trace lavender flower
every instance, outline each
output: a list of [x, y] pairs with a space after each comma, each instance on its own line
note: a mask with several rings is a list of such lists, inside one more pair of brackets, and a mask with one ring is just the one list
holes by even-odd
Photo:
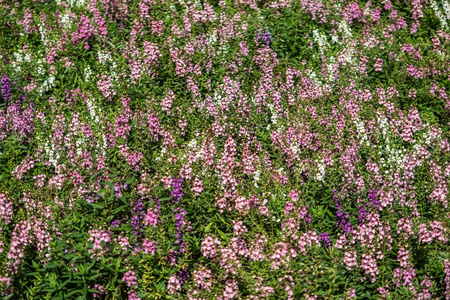
[[181, 284], [182, 284], [188, 279], [189, 275], [189, 270], [187, 265], [186, 267], [182, 269], [176, 274], [179, 279], [180, 283]]
[[144, 206], [141, 200], [142, 199], [137, 199], [135, 203], [132, 202], [133, 208], [132, 206], [132, 211], [131, 226], [134, 228], [135, 232], [136, 241], [135, 248], [136, 253], [139, 249], [140, 251], [139, 243], [141, 239], [143, 225], [144, 213]]
[[[161, 204], [159, 198], [156, 198], [157, 210], [160, 211], [161, 211]], [[155, 201], [153, 199], [150, 200]]]
[[[304, 219], [307, 224], [310, 224], [312, 221], [312, 217], [310, 213], [308, 213], [305, 217]], [[306, 205], [306, 209], [309, 209], [309, 205]]]
[[177, 255], [176, 251], [172, 250], [170, 250], [168, 256], [167, 254], [166, 259], [170, 265], [175, 266], [176, 264], [176, 253]]
[[186, 216], [187, 212], [182, 208], [178, 208], [174, 210], [175, 216], [176, 228], [175, 226], [176, 231], [176, 235], [177, 239], [175, 242], [175, 244], [180, 244], [180, 252], [184, 252], [184, 244], [182, 240], [182, 233], [184, 221], [184, 217]]
[[319, 234], [319, 239], [323, 244], [324, 248], [329, 248], [331, 247], [331, 243], [329, 235], [327, 232], [326, 232]]
[[349, 213], [347, 212], [344, 213], [344, 211], [342, 207], [339, 203], [337, 198], [338, 198], [336, 190], [335, 189], [334, 194], [335, 204], [337, 208], [336, 216], [337, 218], [337, 226], [341, 226], [345, 234], [352, 233], [354, 229], [349, 219]]
[[117, 184], [117, 183], [114, 185], [114, 189], [116, 197], [120, 198], [121, 196], [122, 198], [122, 190], [126, 189], [129, 186], [125, 183], [121, 184]]
[[119, 228], [120, 226], [120, 221], [118, 220], [114, 220], [113, 222], [112, 220], [111, 226], [114, 228]]
[[360, 224], [362, 224], [364, 221], [367, 215], [369, 215], [369, 211], [368, 213], [363, 207], [359, 206], [358, 205], [359, 212], [358, 210], [358, 215]]
[[272, 39], [272, 37], [269, 31], [267, 30], [263, 32], [257, 32], [256, 36], [256, 40], [258, 41], [261, 40], [267, 45], [269, 45]]
[[5, 75], [0, 79], [1, 85], [1, 98], [5, 100], [7, 102], [10, 100], [11, 96], [11, 84], [9, 80], [9, 77]]
[[[180, 245], [180, 250], [179, 248], [180, 253], [184, 253], [184, 247], [185, 243], [183, 242], [182, 235], [184, 220], [184, 218], [187, 213], [183, 208], [176, 208], [174, 210], [176, 226], [175, 225], [176, 234], [176, 238], [175, 244]], [[171, 194], [172, 196], [172, 201], [176, 203], [180, 202], [181, 198], [184, 194], [181, 184], [183, 182], [182, 178], [172, 178], [172, 185], [173, 189]], [[157, 204], [159, 209], [160, 204], [159, 199]]]
[[118, 198], [122, 197], [122, 195], [121, 191], [122, 187], [118, 184], [117, 183], [114, 185], [114, 189], [116, 197], [118, 197]]
[[377, 199], [378, 191], [374, 189], [372, 190], [370, 190], [369, 193], [368, 197], [369, 201], [377, 210], [380, 209], [380, 204], [378, 200]]
[[182, 181], [183, 182], [182, 178], [176, 179], [178, 178], [173, 178], [172, 183], [173, 190], [172, 191], [171, 195], [174, 201], [179, 202], [184, 194], [183, 193], [183, 189], [181, 185]]

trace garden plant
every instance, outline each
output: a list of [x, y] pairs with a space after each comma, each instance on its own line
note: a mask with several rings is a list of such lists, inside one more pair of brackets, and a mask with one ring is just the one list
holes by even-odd
[[73, 0], [0, 0], [0, 297], [8, 299], [450, 299], [450, 2], [444, 0]]

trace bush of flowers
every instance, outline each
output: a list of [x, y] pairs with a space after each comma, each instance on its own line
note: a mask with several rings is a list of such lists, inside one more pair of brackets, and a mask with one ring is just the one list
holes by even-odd
[[450, 3], [439, 0], [375, 1], [295, 0], [0, 0], [0, 296], [10, 299], [450, 299], [450, 97]]

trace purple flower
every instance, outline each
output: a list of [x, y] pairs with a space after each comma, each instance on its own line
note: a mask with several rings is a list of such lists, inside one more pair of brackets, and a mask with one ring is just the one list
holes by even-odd
[[[159, 199], [157, 197], [156, 202], [157, 206], [157, 210], [160, 211], [161, 209], [161, 204]], [[150, 200], [155, 201], [153, 199]]]
[[132, 207], [131, 214], [132, 212], [131, 225], [135, 231], [136, 242], [135, 247], [135, 251], [140, 250], [139, 243], [141, 239], [143, 225], [144, 213], [144, 206], [141, 200], [142, 199], [138, 199], [134, 202], [132, 202]]
[[182, 178], [173, 178], [172, 183], [173, 191], [172, 189], [171, 195], [174, 201], [179, 202], [184, 194], [183, 193], [183, 189], [181, 185], [182, 181], [183, 182]]
[[120, 185], [116, 183], [114, 186], [114, 190], [117, 198], [118, 196], [118, 198], [122, 197], [122, 190], [127, 188], [127, 184], [125, 183]]
[[118, 220], [114, 220], [113, 222], [112, 220], [111, 226], [114, 228], [119, 228], [120, 226], [120, 221]]
[[334, 194], [335, 204], [337, 208], [336, 216], [337, 220], [337, 226], [341, 226], [345, 234], [352, 233], [354, 228], [353, 227], [349, 219], [349, 213], [344, 211], [342, 207], [339, 203], [337, 198], [338, 198], [336, 190], [335, 189]]
[[272, 38], [270, 33], [269, 31], [265, 31], [264, 33], [263, 31], [262, 38], [263, 40], [267, 45], [270, 44]]
[[266, 31], [262, 32], [261, 31], [257, 32], [256, 36], [256, 40], [258, 41], [260, 40], [267, 45], [269, 45], [272, 40], [272, 38], [270, 33], [267, 29]]
[[168, 255], [166, 256], [166, 260], [168, 261], [170, 265], [175, 266], [176, 264], [176, 252], [174, 250], [170, 250]]
[[[310, 213], [308, 213], [305, 217], [304, 219], [308, 225], [309, 224], [312, 222], [312, 217]], [[309, 205], [306, 205], [306, 209], [309, 209]]]
[[378, 191], [374, 189], [375, 190], [370, 190], [369, 193], [368, 198], [370, 203], [377, 209], [381, 208], [380, 207], [380, 204], [378, 200], [377, 201]]
[[[179, 252], [182, 253], [184, 252], [184, 244], [182, 234], [184, 222], [184, 218], [187, 213], [183, 208], [178, 207], [174, 209], [175, 219], [176, 225], [175, 223], [176, 239], [175, 244], [180, 246]], [[182, 178], [172, 178], [172, 185], [173, 189], [171, 193], [173, 203], [179, 203], [183, 195], [183, 189], [181, 185], [183, 181]], [[158, 199], [157, 205], [159, 210], [160, 204]]]
[[324, 248], [329, 248], [331, 247], [331, 243], [329, 235], [327, 232], [326, 232], [319, 234], [319, 239], [323, 244]]
[[0, 79], [1, 85], [1, 98], [5, 100], [7, 102], [10, 100], [11, 96], [11, 82], [9, 81], [9, 77], [5, 75]]
[[358, 215], [360, 224], [362, 224], [364, 221], [367, 215], [369, 215], [369, 211], [368, 213], [363, 207], [359, 206], [358, 205], [359, 212], [358, 210]]
[[181, 284], [182, 284], [188, 279], [189, 275], [188, 267], [186, 267], [182, 269], [176, 274], [179, 279], [180, 283]]
[[182, 233], [184, 221], [184, 217], [186, 216], [187, 212], [182, 208], [178, 208], [174, 210], [175, 215], [175, 219], [176, 225], [175, 227], [177, 240], [176, 239], [175, 244], [180, 244], [180, 252], [184, 252], [184, 244], [182, 240]]

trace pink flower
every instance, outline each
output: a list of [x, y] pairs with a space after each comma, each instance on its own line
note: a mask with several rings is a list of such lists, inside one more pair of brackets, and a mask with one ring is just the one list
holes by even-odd
[[175, 99], [175, 94], [169, 89], [166, 95], [163, 99], [161, 103], [161, 109], [167, 113], [169, 113], [172, 106], [173, 102]]
[[196, 177], [194, 181], [194, 185], [192, 190], [194, 191], [194, 196], [197, 197], [198, 197], [203, 190], [203, 184], [201, 180], [197, 177]]
[[125, 272], [124, 277], [123, 275], [122, 281], [125, 282], [128, 287], [133, 287], [137, 285], [137, 278], [134, 271], [130, 270], [130, 271]]
[[167, 286], [169, 294], [175, 294], [177, 290], [178, 291], [181, 290], [181, 283], [179, 279], [178, 279], [176, 275], [171, 275], [168, 281], [168, 285]]
[[0, 195], [0, 219], [3, 219], [6, 224], [9, 224], [13, 215], [13, 209], [12, 202], [8, 200], [7, 195], [3, 193], [1, 194]]
[[199, 269], [194, 271], [193, 273], [195, 286], [199, 288], [208, 290], [212, 287], [213, 281], [213, 275], [212, 271], [206, 268], [201, 268]]
[[146, 255], [147, 254], [155, 255], [156, 250], [156, 246], [157, 242], [153, 241], [155, 240], [149, 241], [146, 239], [144, 239], [143, 244], [143, 251]]
[[217, 252], [219, 246], [220, 248], [220, 242], [217, 238], [213, 239], [211, 236], [207, 236], [201, 244], [201, 250], [204, 256], [208, 258], [214, 258], [217, 256]]
[[344, 264], [346, 265], [346, 269], [349, 270], [350, 270], [357, 266], [357, 256], [356, 251], [346, 251], [344, 254]]
[[379, 273], [379, 270], [375, 259], [369, 254], [362, 254], [361, 264], [361, 268], [364, 270], [367, 275], [371, 277], [371, 281], [372, 283], [375, 282], [376, 278], [376, 277]]
[[156, 228], [158, 223], [159, 216], [158, 215], [158, 211], [155, 209], [148, 209], [145, 218], [145, 225], [150, 226], [152, 226]]
[[374, 65], [375, 71], [382, 71], [383, 60], [380, 58], [378, 58], [375, 63]]

